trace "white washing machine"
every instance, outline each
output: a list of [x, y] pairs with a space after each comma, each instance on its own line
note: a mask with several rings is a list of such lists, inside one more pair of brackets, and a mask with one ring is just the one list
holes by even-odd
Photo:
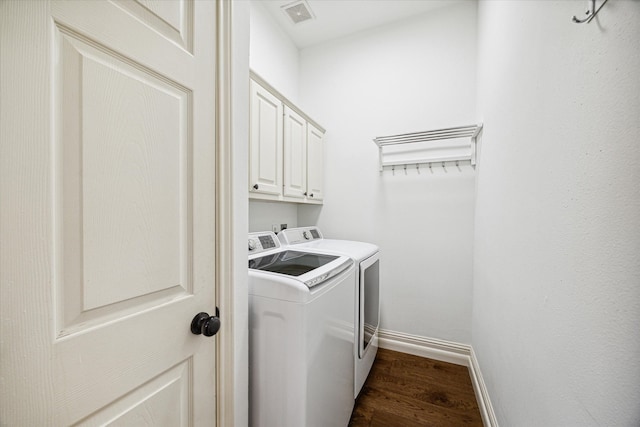
[[348, 425], [353, 406], [353, 341], [356, 334], [353, 314], [355, 269], [353, 261], [349, 257], [323, 253], [309, 249], [282, 247], [274, 232], [249, 233], [249, 351], [250, 425], [254, 427], [343, 427]]
[[342, 240], [326, 239], [316, 226], [285, 229], [278, 234], [278, 238], [283, 245], [292, 248], [318, 251], [340, 255], [345, 255], [353, 259], [356, 264], [355, 287], [355, 312], [356, 334], [354, 342], [354, 399], [358, 396], [370, 371], [376, 356], [378, 347], [378, 333], [380, 314], [379, 298], [380, 294], [379, 267], [379, 247], [370, 243]]

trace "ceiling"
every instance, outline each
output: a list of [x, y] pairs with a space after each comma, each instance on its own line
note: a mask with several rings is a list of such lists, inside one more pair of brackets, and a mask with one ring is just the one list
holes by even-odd
[[293, 0], [257, 0], [273, 17], [281, 28], [288, 34], [299, 49], [355, 33], [433, 10], [437, 8], [455, 3], [463, 0], [306, 0], [316, 18], [295, 25], [280, 7], [298, 2]]

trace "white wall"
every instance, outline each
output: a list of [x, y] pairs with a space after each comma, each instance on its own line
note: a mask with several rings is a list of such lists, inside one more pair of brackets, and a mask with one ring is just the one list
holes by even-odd
[[299, 53], [298, 49], [286, 33], [279, 27], [277, 23], [261, 3], [262, 1], [250, 0], [250, 68], [257, 73], [292, 102], [297, 103], [299, 91]]
[[298, 213], [296, 204], [284, 202], [276, 202], [257, 200], [250, 200], [249, 232], [272, 231], [272, 225], [277, 225], [278, 227], [282, 224], [287, 224], [288, 228], [298, 227]]
[[609, 1], [592, 24], [577, 25], [570, 21], [571, 15], [584, 13], [583, 2], [555, 1], [481, 1], [479, 8], [479, 115], [485, 126], [477, 192], [473, 316], [473, 344], [501, 426], [640, 426], [640, 190], [640, 3], [636, 1]]
[[[292, 102], [297, 103], [299, 96], [299, 51], [293, 42], [279, 26], [269, 13], [259, 1], [251, 0], [250, 5], [250, 54], [249, 59], [251, 69], [263, 78], [283, 95]], [[291, 227], [295, 227], [297, 223], [297, 206], [292, 203], [270, 202], [250, 200], [249, 205], [249, 231], [254, 232], [271, 230], [271, 225], [287, 223]], [[249, 101], [247, 97], [247, 105]]]
[[301, 206], [298, 211], [298, 225], [318, 224], [327, 237], [369, 241], [380, 245], [382, 261], [381, 327], [385, 329], [466, 343], [471, 339], [472, 254], [475, 172], [467, 165], [458, 170], [453, 166], [444, 171], [440, 168], [431, 173], [427, 170], [379, 174], [377, 150], [372, 137], [475, 123], [476, 85], [476, 2], [465, 2], [436, 10], [428, 14], [302, 50], [301, 55], [301, 108], [326, 126], [325, 173], [326, 197], [323, 207]]

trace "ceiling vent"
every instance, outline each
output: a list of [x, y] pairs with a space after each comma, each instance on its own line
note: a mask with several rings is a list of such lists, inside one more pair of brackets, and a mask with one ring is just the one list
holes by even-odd
[[287, 14], [294, 24], [297, 24], [309, 20], [314, 19], [314, 15], [309, 6], [305, 0], [301, 0], [282, 6], [282, 10]]

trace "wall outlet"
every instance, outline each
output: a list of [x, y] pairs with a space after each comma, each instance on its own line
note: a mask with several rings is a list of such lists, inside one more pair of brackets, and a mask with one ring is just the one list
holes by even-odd
[[280, 231], [280, 230], [277, 224], [272, 224], [272, 232], [277, 233]]
[[288, 228], [288, 226], [285, 222], [284, 224], [280, 224], [280, 231], [284, 230]]

